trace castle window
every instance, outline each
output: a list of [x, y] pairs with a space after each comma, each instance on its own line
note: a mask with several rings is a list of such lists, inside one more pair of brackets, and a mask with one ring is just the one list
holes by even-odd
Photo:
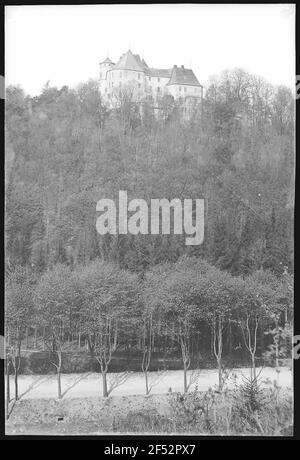
[[102, 79], [102, 73], [100, 71], [100, 79]]
[[159, 78], [158, 76], [157, 81], [160, 82], [160, 77]]
[[157, 92], [160, 92], [160, 87], [157, 87]]
[[149, 81], [151, 81], [151, 77], [149, 75]]
[[140, 73], [138, 73], [138, 79], [140, 79]]
[[182, 89], [181, 85], [180, 87], [179, 85], [179, 91], [183, 90]]

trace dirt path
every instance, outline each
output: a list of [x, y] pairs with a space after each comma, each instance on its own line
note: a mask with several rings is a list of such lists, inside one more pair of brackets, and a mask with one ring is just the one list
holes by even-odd
[[[94, 373], [88, 373], [84, 374], [62, 374], [62, 386], [63, 398], [98, 397], [102, 395], [102, 383], [100, 374]], [[21, 375], [19, 378], [19, 391], [21, 399], [57, 398], [57, 381], [55, 375]], [[168, 393], [170, 389], [174, 392], [182, 391], [183, 387], [183, 371], [167, 371], [162, 374], [155, 372], [149, 373], [150, 384], [154, 384], [151, 394], [163, 394]], [[112, 395], [120, 396], [137, 395], [145, 395], [145, 381], [142, 373], [131, 372], [128, 376], [127, 380], [121, 385], [114, 388]], [[204, 391], [218, 383], [218, 377], [217, 370], [203, 370], [193, 377], [192, 390], [197, 383], [198, 391]], [[293, 382], [292, 371], [287, 367], [280, 368], [279, 381], [280, 386], [292, 388]], [[261, 382], [265, 385], [271, 384], [276, 378], [276, 369], [267, 367], [258, 371]], [[242, 382], [243, 376], [249, 377], [249, 369], [242, 368], [232, 370], [227, 381], [229, 388], [234, 385], [234, 375], [235, 373], [237, 382]], [[108, 380], [113, 383], [121, 374], [108, 374]], [[11, 377], [11, 396], [13, 397], [14, 382]]]

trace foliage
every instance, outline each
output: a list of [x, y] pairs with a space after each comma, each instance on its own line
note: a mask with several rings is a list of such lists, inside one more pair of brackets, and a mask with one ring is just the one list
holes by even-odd
[[[159, 117], [151, 116], [151, 103], [142, 104], [146, 110], [140, 111], [132, 98], [120, 98], [116, 110], [107, 110], [102, 103], [97, 82], [91, 81], [81, 85], [74, 90], [67, 87], [57, 88], [46, 85], [39, 96], [30, 99], [19, 87], [7, 87], [6, 102], [6, 123], [9, 148], [15, 153], [7, 187], [7, 255], [11, 264], [31, 265], [39, 272], [56, 263], [78, 264], [90, 261], [98, 257], [117, 262], [123, 268], [139, 271], [158, 263], [172, 262], [185, 252], [203, 256], [213, 264], [234, 274], [249, 274], [261, 268], [268, 268], [276, 274], [282, 273], [286, 265], [291, 272], [293, 267], [292, 249], [294, 176], [293, 107], [293, 96], [287, 88], [273, 88], [266, 82], [239, 69], [234, 69], [211, 81], [205, 96], [201, 113], [184, 120], [177, 114], [175, 105], [161, 101], [165, 115]], [[146, 238], [141, 235], [131, 236], [99, 236], [95, 228], [95, 205], [101, 197], [116, 198], [119, 190], [127, 190], [129, 198], [204, 198], [208, 204], [206, 211], [206, 237], [202, 247], [187, 248], [179, 235], [159, 235]]]
[[292, 435], [292, 394], [282, 392], [279, 398], [275, 397], [276, 389], [261, 389], [258, 384], [252, 380], [236, 386], [234, 390], [221, 394], [212, 389], [205, 392], [194, 391], [183, 395], [178, 394], [170, 396], [171, 414], [169, 418], [173, 423], [173, 432], [182, 433], [229, 435], [247, 434], [252, 435]]
[[[256, 359], [272, 348], [280, 331], [288, 330], [292, 322], [293, 281], [294, 129], [294, 102], [289, 88], [272, 87], [267, 82], [240, 69], [233, 69], [210, 81], [200, 110], [196, 110], [188, 120], [180, 115], [180, 106], [167, 99], [161, 101], [161, 113], [155, 116], [150, 102], [144, 101], [143, 109], [130, 97], [120, 97], [114, 109], [105, 108], [96, 81], [90, 81], [72, 89], [65, 86], [59, 89], [46, 84], [39, 96], [29, 97], [20, 87], [8, 87], [6, 93], [6, 131], [11, 161], [6, 190], [6, 248], [8, 272], [6, 306], [7, 326], [20, 349], [27, 329], [34, 326], [52, 351], [61, 353], [71, 334], [88, 342], [92, 363], [96, 357], [105, 374], [116, 350], [134, 350], [142, 356], [145, 327], [151, 317], [152, 351], [163, 357], [181, 355], [185, 373], [193, 364], [197, 367], [202, 356], [217, 359], [221, 383], [224, 355], [242, 361], [247, 350], [254, 370]], [[186, 246], [182, 235], [99, 235], [96, 230], [96, 203], [102, 198], [118, 199], [119, 190], [127, 190], [129, 200], [138, 197], [148, 201], [152, 198], [205, 198], [205, 240], [201, 246]], [[276, 357], [289, 357], [290, 352], [282, 336]], [[275, 331], [267, 336], [264, 331]]]

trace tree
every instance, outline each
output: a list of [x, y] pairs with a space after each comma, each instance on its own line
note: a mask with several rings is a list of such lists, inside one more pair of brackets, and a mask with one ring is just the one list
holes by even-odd
[[293, 123], [294, 113], [293, 115], [294, 107], [294, 101], [293, 96], [291, 90], [283, 86], [279, 86], [276, 90], [273, 102], [272, 120], [275, 128], [279, 133], [279, 134], [283, 135], [289, 132], [290, 134], [293, 130]]
[[56, 370], [58, 390], [58, 399], [62, 399], [61, 375], [64, 346], [68, 336], [72, 331], [74, 327], [74, 315], [76, 304], [78, 298], [77, 293], [76, 286], [73, 280], [72, 273], [68, 267], [63, 265], [58, 264], [44, 274], [40, 279], [37, 286], [35, 294], [35, 303], [39, 324], [45, 328], [44, 341], [49, 351], [50, 361]]
[[[25, 95], [20, 88], [7, 89], [7, 124], [8, 149], [14, 152], [7, 188], [7, 255], [12, 262], [22, 264], [34, 264], [35, 270], [41, 272], [57, 262], [77, 264], [84, 263], [99, 257], [134, 271], [141, 271], [156, 263], [173, 262], [186, 253], [204, 257], [212, 263], [236, 275], [249, 274], [263, 266], [279, 273], [285, 264], [292, 268], [293, 254], [292, 244], [294, 176], [293, 105], [288, 88], [272, 88], [267, 82], [240, 69], [233, 69], [223, 73], [212, 82], [203, 101], [201, 120], [195, 116], [185, 121], [180, 114], [180, 108], [169, 111], [167, 101], [162, 100], [163, 122], [156, 117], [151, 103], [137, 103], [130, 93], [117, 95], [114, 108], [105, 110], [95, 81], [80, 85], [77, 89], [45, 87], [41, 95], [34, 98]], [[209, 205], [205, 210], [207, 237], [201, 247], [187, 248], [179, 236], [158, 235], [150, 240], [138, 234], [132, 238], [108, 235], [100, 238], [95, 229], [95, 204], [99, 196], [115, 197], [122, 188], [128, 190], [128, 194], [149, 200], [155, 197], [204, 198]], [[141, 117], [141, 106], [153, 115]]]
[[204, 275], [209, 268], [209, 264], [195, 258], [182, 257], [176, 264], [166, 264], [153, 268], [147, 278], [147, 286], [145, 290], [145, 295], [151, 299], [151, 304], [156, 310], [163, 323], [164, 333], [174, 341], [180, 349], [183, 366], [184, 388], [184, 392], [188, 391], [191, 381], [188, 382], [188, 373], [191, 363], [191, 343], [192, 335], [195, 330], [196, 321], [201, 317], [201, 309], [203, 297], [199, 293], [206, 282]]
[[[19, 88], [8, 88], [6, 94], [6, 125], [8, 142], [7, 151], [13, 151], [7, 185], [6, 220], [6, 253], [9, 264], [28, 266], [39, 276], [59, 263], [69, 265], [74, 276], [95, 259], [141, 274], [149, 269], [151, 278], [155, 265], [173, 281], [174, 291], [166, 285], [166, 301], [162, 289], [160, 275], [156, 276], [145, 304], [147, 338], [143, 344], [146, 359], [143, 368], [149, 361], [149, 316], [152, 311], [156, 350], [167, 352], [179, 351], [187, 366], [202, 354], [210, 353], [215, 360], [223, 363], [228, 348], [249, 354], [249, 350], [240, 348], [241, 329], [233, 322], [222, 312], [226, 305], [218, 286], [208, 291], [210, 278], [200, 270], [201, 258], [208, 260], [209, 264], [233, 275], [247, 277], [263, 267], [280, 277], [286, 265], [292, 274], [293, 264], [294, 150], [293, 107], [290, 91], [286, 88], [274, 88], [262, 79], [239, 69], [232, 69], [215, 78], [205, 95], [201, 109], [201, 117], [184, 118], [180, 112], [182, 106], [163, 99], [159, 102], [162, 121], [151, 101], [140, 104], [130, 94], [116, 95], [114, 108], [107, 109], [103, 106], [96, 82], [88, 82], [75, 89], [46, 86], [38, 97], [29, 97]], [[104, 196], [116, 199], [120, 190], [128, 190], [128, 199], [141, 197], [149, 203], [151, 198], [205, 198], [205, 238], [203, 245], [187, 248], [181, 235], [99, 235], [95, 228], [97, 200]], [[241, 297], [245, 299], [233, 314], [243, 322], [247, 345], [246, 304], [250, 314], [251, 348], [254, 343], [256, 304], [265, 302], [240, 287]], [[270, 309], [258, 320], [256, 356], [263, 352], [271, 340], [263, 333], [266, 328], [277, 329]], [[138, 323], [136, 318], [125, 328], [112, 324], [121, 347], [127, 336], [135, 344]], [[88, 340], [92, 362], [97, 339], [92, 329], [82, 332], [79, 319], [73, 315], [77, 331]], [[277, 321], [279, 329], [292, 322], [292, 303], [290, 299]], [[211, 301], [210, 316], [204, 316]], [[187, 339], [180, 339], [180, 327]], [[89, 298], [85, 290], [82, 299]]]
[[251, 275], [245, 278], [239, 294], [239, 300], [237, 303], [238, 308], [236, 313], [238, 318], [238, 322], [242, 333], [245, 345], [251, 357], [251, 379], [256, 379], [256, 357], [258, 341], [258, 332], [263, 320], [270, 320], [276, 308], [276, 291], [274, 291], [276, 281], [276, 277], [270, 273], [262, 270], [255, 272]]
[[269, 328], [265, 331], [265, 335], [271, 337], [272, 341], [264, 354], [265, 358], [274, 360], [277, 374], [277, 386], [279, 386], [280, 362], [282, 358], [292, 357], [292, 330], [289, 324], [286, 320], [287, 314], [291, 309], [293, 297], [293, 294], [291, 290], [291, 276], [286, 272], [278, 278], [271, 273], [266, 271], [262, 273], [259, 273], [259, 280], [263, 283], [265, 288], [269, 287], [269, 296], [272, 300], [267, 308], [268, 312]]
[[205, 279], [205, 285], [204, 294], [206, 307], [205, 308], [205, 320], [209, 323], [211, 330], [213, 345], [213, 350], [217, 363], [218, 369], [219, 389], [221, 392], [223, 386], [222, 373], [222, 357], [223, 351], [225, 330], [232, 319], [232, 315], [238, 296], [238, 285], [239, 281], [237, 278], [233, 278], [230, 274], [213, 267], [207, 272]]
[[15, 392], [15, 400], [19, 400], [18, 383], [18, 378], [21, 362], [21, 355], [22, 339], [24, 338], [26, 330], [31, 323], [33, 316], [34, 302], [33, 304], [34, 278], [28, 269], [20, 266], [16, 266], [15, 269], [7, 274], [6, 283], [6, 335], [9, 336], [9, 346], [7, 347], [8, 355], [8, 362], [12, 363], [14, 370]]
[[113, 389], [107, 386], [107, 374], [112, 357], [126, 333], [126, 328], [135, 327], [132, 323], [134, 316], [130, 314], [135, 311], [134, 310], [138, 301], [138, 287], [137, 276], [128, 272], [119, 269], [116, 265], [95, 261], [94, 263], [82, 267], [78, 270], [77, 275], [79, 281], [80, 301], [80, 315], [82, 326], [82, 330], [88, 337], [92, 345], [96, 359], [100, 366], [102, 376], [103, 396], [107, 397]]

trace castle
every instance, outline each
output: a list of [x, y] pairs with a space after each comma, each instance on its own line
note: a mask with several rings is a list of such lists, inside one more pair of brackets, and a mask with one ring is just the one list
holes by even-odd
[[103, 99], [108, 103], [113, 103], [114, 98], [116, 98], [129, 89], [136, 99], [145, 99], [157, 100], [166, 95], [170, 95], [176, 100], [200, 102], [203, 96], [203, 87], [199, 82], [194, 73], [191, 69], [186, 69], [182, 64], [180, 67], [176, 65], [169, 69], [164, 69], [150, 68], [146, 63], [138, 54], [134, 54], [129, 50], [121, 56], [118, 62], [114, 64], [108, 57], [100, 64], [99, 87]]

